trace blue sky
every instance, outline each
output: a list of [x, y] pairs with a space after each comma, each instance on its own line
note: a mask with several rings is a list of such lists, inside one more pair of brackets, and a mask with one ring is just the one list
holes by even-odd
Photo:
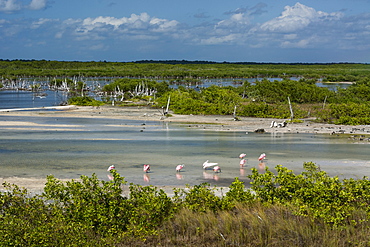
[[104, 61], [171, 60], [197, 60], [239, 62], [351, 62], [370, 63], [370, 0], [302, 0], [298, 1], [284, 0], [243, 1], [239, 0], [220, 1], [216, 0], [189, 0], [185, 1], [171, 0], [140, 0], [134, 1], [112, 0], [0, 0], [0, 59], [37, 59], [73, 61]]

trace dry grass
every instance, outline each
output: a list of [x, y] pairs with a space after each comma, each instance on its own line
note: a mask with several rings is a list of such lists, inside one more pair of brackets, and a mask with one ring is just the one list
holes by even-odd
[[[260, 204], [249, 205], [243, 204], [239, 204], [233, 211], [223, 211], [216, 213], [211, 212], [205, 213], [197, 213], [183, 208], [174, 218], [163, 225], [158, 236], [149, 237], [144, 243], [135, 241], [131, 242], [127, 242], [121, 246], [280, 246], [321, 246], [370, 246], [369, 236], [370, 232], [370, 224], [367, 222], [354, 226], [349, 225], [345, 228], [341, 229], [334, 229], [320, 221], [311, 219], [310, 217], [296, 216], [287, 207], [281, 206], [271, 206], [267, 207]], [[356, 217], [364, 217], [363, 212], [358, 212]]]

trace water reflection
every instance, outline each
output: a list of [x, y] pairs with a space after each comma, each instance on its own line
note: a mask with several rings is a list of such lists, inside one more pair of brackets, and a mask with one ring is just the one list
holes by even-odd
[[241, 177], [245, 177], [245, 172], [244, 168], [240, 168], [240, 175]]
[[203, 174], [203, 178], [206, 180], [210, 180], [219, 181], [219, 175], [217, 174], [211, 173], [204, 171]]
[[149, 175], [145, 173], [143, 176], [143, 178], [144, 182], [149, 183], [150, 181], [150, 176]]
[[261, 173], [265, 173], [266, 163], [263, 161], [259, 163], [258, 166], [258, 171]]

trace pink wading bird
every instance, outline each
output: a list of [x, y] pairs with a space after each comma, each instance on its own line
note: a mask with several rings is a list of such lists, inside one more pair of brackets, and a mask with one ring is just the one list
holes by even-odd
[[245, 153], [241, 153], [239, 156], [240, 159], [242, 159], [247, 155]]
[[179, 164], [181, 165], [177, 165], [176, 168], [176, 172], [180, 172], [184, 167], [184, 164]]
[[265, 159], [266, 158], [266, 154], [264, 153], [263, 153], [259, 156], [258, 160], [261, 161]]
[[148, 173], [150, 170], [150, 165], [148, 164], [144, 164], [143, 169], [144, 172]]
[[221, 170], [220, 166], [215, 166], [213, 169], [214, 172], [217, 173], [221, 172]]
[[109, 171], [110, 171], [116, 168], [114, 167], [116, 166], [113, 165], [109, 166], [110, 167], [106, 170]]
[[243, 168], [246, 163], [246, 160], [245, 159], [241, 159], [240, 162], [240, 168]]

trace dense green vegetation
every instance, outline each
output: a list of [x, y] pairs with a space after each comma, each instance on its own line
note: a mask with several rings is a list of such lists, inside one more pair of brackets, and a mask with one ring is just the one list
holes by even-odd
[[346, 89], [342, 89], [338, 88], [337, 91], [332, 91], [327, 88], [317, 86], [304, 80], [296, 81], [289, 80], [277, 81], [264, 80], [257, 82], [253, 85], [247, 82], [238, 87], [226, 87], [212, 86], [198, 91], [180, 86], [177, 90], [171, 90], [156, 100], [158, 106], [164, 106], [170, 96], [171, 101], [171, 110], [178, 114], [182, 114], [231, 115], [235, 112], [237, 116], [257, 117], [290, 118], [291, 114], [289, 106], [288, 98], [291, 102], [294, 114], [294, 118], [300, 118], [315, 117], [317, 121], [329, 123], [357, 125], [362, 124], [370, 124], [369, 97], [370, 93], [370, 78], [367, 82], [354, 83]]
[[68, 104], [72, 105], [89, 106], [99, 106], [104, 105], [104, 103], [100, 101], [94, 99], [90, 97], [84, 96], [76, 96], [68, 99]]
[[357, 81], [361, 78], [370, 76], [369, 64], [300, 64], [236, 63], [219, 63], [201, 62], [193, 63], [186, 61], [169, 61], [155, 62], [151, 61], [143, 62], [98, 62], [58, 61], [36, 60], [0, 60], [0, 76], [7, 78], [16, 76], [47, 77], [128, 77], [161, 79], [208, 78], [257, 78], [272, 77], [287, 78], [293, 76], [318, 79], [322, 78], [329, 81]]
[[284, 167], [278, 165], [274, 173], [267, 169], [261, 174], [254, 167], [250, 176], [252, 187], [248, 189], [237, 177], [230, 186], [228, 192], [217, 196], [215, 189], [208, 184], [189, 186], [185, 189], [174, 189], [174, 196], [170, 197], [162, 190], [152, 186], [129, 185], [129, 194], [123, 195], [123, 186], [127, 186], [125, 180], [115, 170], [111, 171], [114, 180], [108, 181], [99, 180], [95, 175], [91, 177], [83, 176], [78, 180], [73, 180], [64, 183], [49, 175], [42, 195], [32, 195], [16, 185], [4, 184], [7, 192], [0, 192], [0, 241], [3, 246], [151, 246], [155, 245], [168, 246], [223, 246], [227, 245], [246, 246], [285, 246], [289, 244], [296, 246], [366, 246], [370, 244], [368, 237], [370, 226], [370, 181], [365, 177], [361, 179], [345, 179], [341, 180], [337, 177], [330, 177], [313, 163], [304, 163], [304, 171], [299, 175]]

